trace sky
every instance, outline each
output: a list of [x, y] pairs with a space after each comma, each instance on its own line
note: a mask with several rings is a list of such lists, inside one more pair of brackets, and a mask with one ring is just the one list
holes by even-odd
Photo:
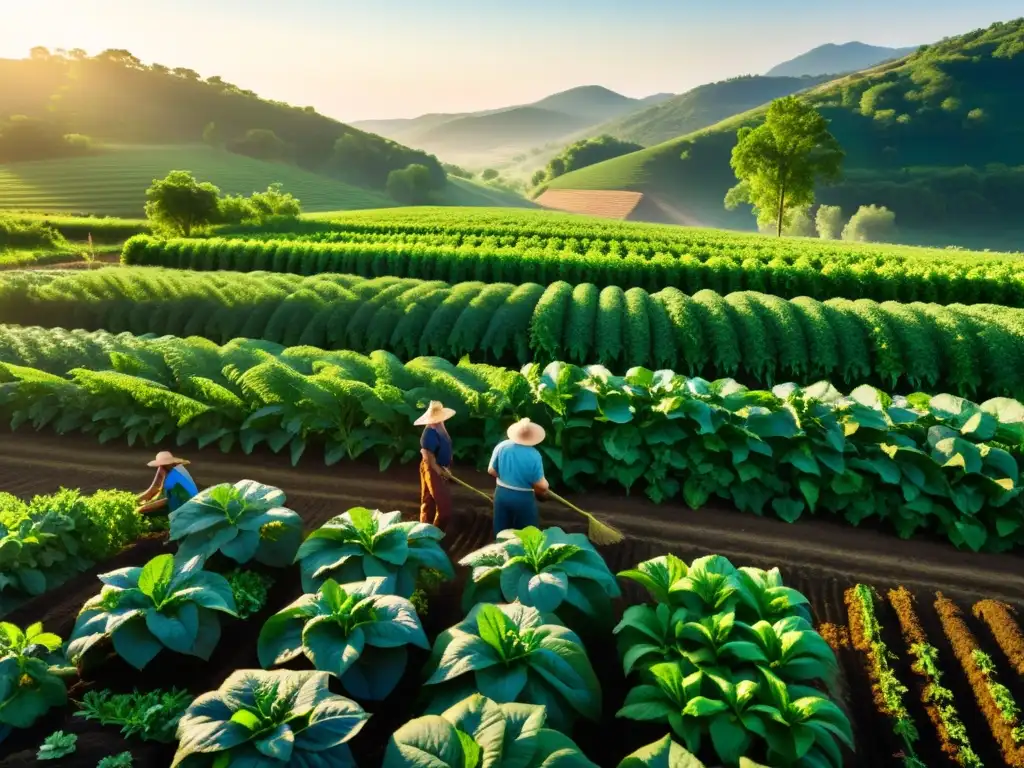
[[663, 92], [679, 93], [699, 85], [739, 75], [763, 73], [774, 65], [824, 43], [860, 42], [897, 47], [921, 44], [1024, 15], [1020, 0], [683, 0], [287, 0], [1, 0], [4, 6], [0, 28], [0, 57], [25, 57], [31, 47], [82, 48], [92, 54], [108, 48], [126, 48], [145, 62], [188, 67], [205, 76], [216, 75], [265, 97], [307, 106], [343, 121], [409, 117], [431, 112], [464, 112], [532, 102], [549, 94], [582, 85], [602, 85], [631, 97]]

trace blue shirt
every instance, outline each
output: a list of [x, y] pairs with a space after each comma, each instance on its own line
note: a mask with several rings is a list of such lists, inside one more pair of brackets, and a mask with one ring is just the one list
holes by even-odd
[[507, 439], [496, 446], [490, 459], [489, 468], [497, 472], [499, 485], [511, 490], [530, 491], [534, 485], [544, 479], [542, 458], [540, 453], [536, 448], [520, 445]]
[[437, 463], [441, 467], [446, 468], [450, 467], [452, 460], [452, 444], [450, 438], [443, 434], [438, 430], [428, 426], [423, 431], [421, 438], [420, 446], [434, 455]]
[[169, 471], [165, 479], [163, 487], [167, 500], [167, 507], [169, 512], [173, 512], [189, 501], [198, 494], [198, 488], [188, 472], [183, 466], [176, 466]]

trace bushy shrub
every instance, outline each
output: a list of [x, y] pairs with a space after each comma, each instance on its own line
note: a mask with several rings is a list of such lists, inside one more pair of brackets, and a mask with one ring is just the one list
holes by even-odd
[[870, 205], [861, 207], [842, 230], [842, 239], [847, 241], [860, 242], [890, 242], [895, 234], [895, 214], [883, 206]]
[[805, 208], [801, 208], [792, 213], [785, 227], [784, 234], [796, 237], [814, 237], [816, 232], [815, 227], [815, 223], [810, 216], [809, 210]]
[[0, 250], [7, 248], [27, 249], [32, 248], [60, 248], [65, 247], [69, 244], [56, 228], [43, 221], [22, 219], [12, 216], [6, 216], [0, 215]]
[[429, 195], [431, 188], [431, 181], [429, 169], [424, 165], [412, 164], [403, 169], [390, 171], [387, 179], [386, 190], [387, 194], [397, 202], [409, 205], [426, 204], [429, 200]]

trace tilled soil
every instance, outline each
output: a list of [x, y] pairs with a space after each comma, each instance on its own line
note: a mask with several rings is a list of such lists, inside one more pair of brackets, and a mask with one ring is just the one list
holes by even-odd
[[[887, 589], [902, 584], [913, 592], [930, 641], [939, 648], [941, 665], [974, 745], [987, 766], [1003, 763], [931, 606], [936, 589], [959, 601], [982, 646], [998, 661], [1002, 678], [1023, 703], [1024, 692], [983, 625], [968, 614], [972, 602], [987, 596], [1024, 607], [1024, 559], [1011, 555], [980, 555], [956, 551], [946, 543], [923, 540], [901, 541], [888, 534], [813, 518], [793, 526], [716, 507], [695, 511], [614, 494], [574, 496], [573, 501], [627, 534], [623, 543], [600, 548], [613, 572], [669, 551], [687, 560], [715, 551], [739, 566], [780, 567], [787, 584], [809, 596], [816, 623], [847, 624], [842, 593], [857, 582], [872, 584], [883, 598]], [[283, 489], [309, 530], [353, 506], [400, 510], [410, 517], [417, 513], [418, 476], [414, 467], [398, 467], [381, 474], [373, 464], [349, 463], [330, 469], [310, 460], [295, 470], [284, 457], [263, 453], [249, 456], [189, 450], [190, 470], [201, 486], [252, 478]], [[93, 491], [102, 488], [142, 489], [150, 485], [152, 449], [99, 446], [89, 438], [62, 438], [20, 433], [0, 436], [0, 489], [23, 496], [50, 492], [61, 486]], [[216, 688], [234, 669], [257, 668], [256, 639], [264, 620], [301, 593], [297, 569], [279, 573], [263, 612], [247, 621], [224, 621], [224, 636], [209, 663], [164, 652], [141, 674], [114, 657], [91, 669], [71, 691], [72, 700], [93, 686], [124, 690], [179, 686], [198, 694]], [[614, 719], [628, 689], [609, 633], [584, 635], [590, 658], [603, 684], [604, 714], [600, 724], [579, 724], [574, 737], [587, 754], [601, 766], [614, 766], [629, 752], [664, 735], [666, 729]], [[90, 768], [102, 757], [131, 748], [138, 766], [169, 766], [174, 747], [121, 739], [115, 729], [84, 722], [66, 710], [53, 713], [27, 732], [15, 734], [0, 747], [0, 768], [35, 765], [35, 751], [45, 736], [57, 728], [79, 733], [78, 751], [60, 765]], [[899, 744], [885, 718], [877, 713], [861, 655], [852, 649], [840, 652], [839, 694], [856, 730], [857, 752], [847, 763], [851, 766], [899, 765]], [[171, 547], [155, 536], [13, 612], [6, 620], [22, 625], [37, 621], [66, 638], [82, 603], [100, 589], [96, 574], [128, 565], [139, 565]], [[411, 653], [408, 675], [385, 703], [365, 706], [374, 716], [353, 744], [359, 766], [378, 767], [389, 733], [417, 713], [414, 703], [425, 654]], [[491, 522], [486, 501], [455, 487], [457, 513], [444, 544], [454, 561], [492, 540]], [[456, 583], [446, 585], [433, 600], [424, 624], [430, 638], [461, 619], [459, 600], [464, 571]], [[913, 694], [906, 701], [921, 730], [920, 756], [929, 767], [945, 765], [932, 728]], [[542, 506], [543, 524], [584, 532], [586, 523], [550, 502]], [[906, 658], [894, 612], [881, 600], [877, 611], [891, 651]], [[455, 467], [459, 477], [483, 489], [490, 486], [487, 476]], [[619, 609], [647, 598], [640, 589], [627, 586]], [[904, 684], [913, 683], [907, 663], [893, 665]]]

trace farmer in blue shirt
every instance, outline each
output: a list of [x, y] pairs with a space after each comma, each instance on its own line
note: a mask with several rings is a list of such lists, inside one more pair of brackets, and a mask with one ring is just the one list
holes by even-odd
[[424, 428], [420, 443], [422, 460], [420, 467], [421, 491], [420, 522], [434, 525], [444, 531], [450, 519], [452, 505], [450, 488], [448, 483], [453, 454], [451, 438], [445, 427], [445, 422], [456, 414], [454, 409], [444, 407], [441, 402], [432, 401], [424, 414], [413, 423]]
[[499, 443], [494, 450], [488, 468], [489, 474], [496, 478], [496, 490], [494, 498], [494, 526], [495, 536], [505, 529], [519, 530], [531, 526], [539, 526], [538, 498], [548, 491], [549, 485], [544, 475], [541, 453], [534, 447], [545, 439], [545, 430], [528, 419], [523, 419], [510, 427], [507, 432], [508, 440]]
[[197, 486], [185, 467], [190, 462], [173, 456], [171, 452], [161, 451], [147, 466], [156, 468], [156, 475], [149, 489], [138, 496], [139, 514], [165, 513], [169, 515], [198, 494]]

